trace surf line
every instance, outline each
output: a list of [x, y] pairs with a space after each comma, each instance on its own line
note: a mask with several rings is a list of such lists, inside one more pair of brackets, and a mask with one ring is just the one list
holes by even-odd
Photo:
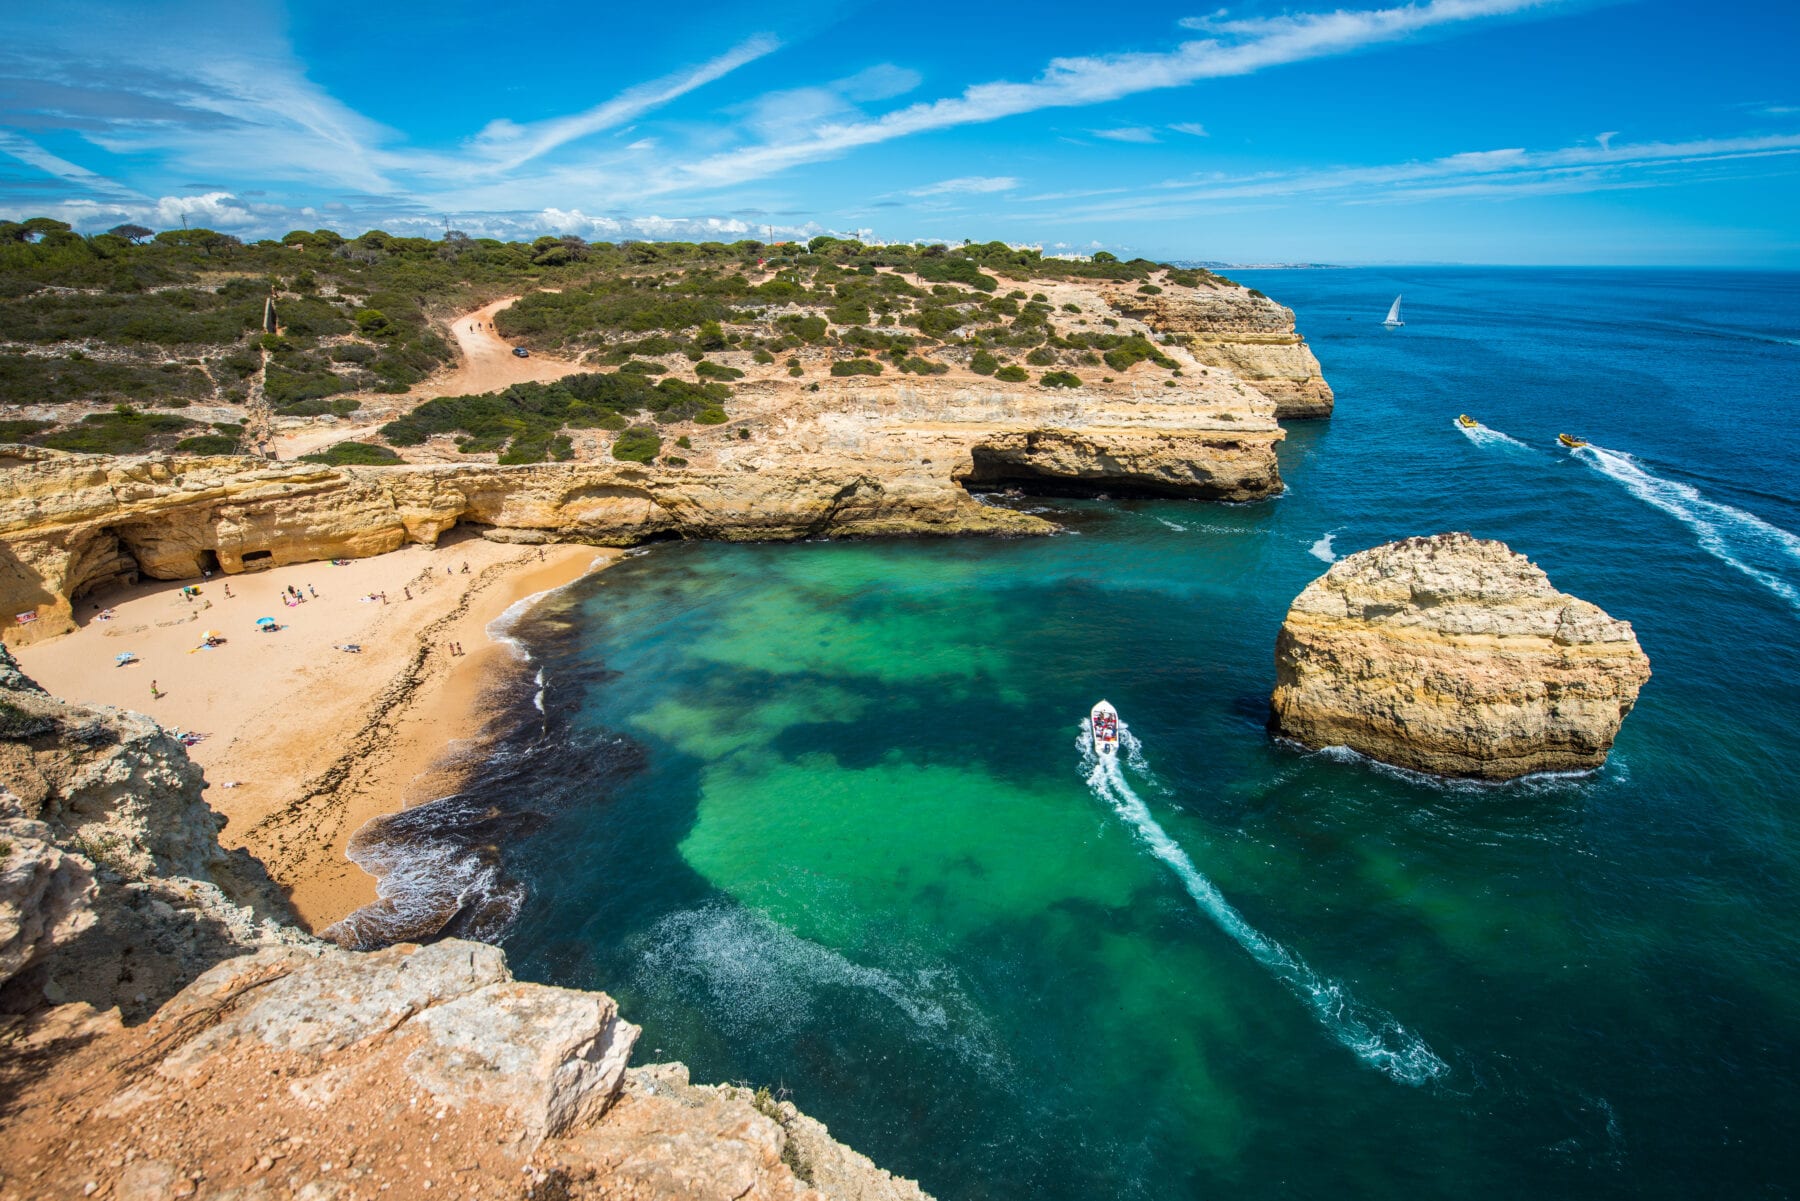
[[1575, 457], [1586, 460], [1594, 468], [1621, 485], [1636, 498], [1676, 518], [1694, 532], [1702, 549], [1765, 586], [1796, 609], [1800, 609], [1800, 588], [1768, 570], [1744, 560], [1757, 549], [1776, 553], [1800, 564], [1800, 537], [1744, 510], [1708, 499], [1694, 486], [1661, 478], [1642, 468], [1631, 456], [1590, 444], [1575, 451]]
[[[1151, 853], [1175, 872], [1200, 911], [1301, 1000], [1330, 1035], [1364, 1062], [1403, 1084], [1418, 1086], [1447, 1074], [1450, 1068], [1424, 1042], [1389, 1014], [1358, 1002], [1341, 983], [1321, 976], [1285, 946], [1252, 927], [1197, 868], [1182, 847], [1160, 825], [1126, 779], [1116, 756], [1096, 757], [1084, 723], [1084, 764], [1090, 789], [1132, 827]], [[1118, 734], [1129, 758], [1137, 760], [1142, 747], [1121, 720]]]

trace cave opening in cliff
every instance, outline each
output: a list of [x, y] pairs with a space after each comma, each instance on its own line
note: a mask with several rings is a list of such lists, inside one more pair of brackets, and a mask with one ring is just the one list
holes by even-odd
[[240, 557], [242, 565], [244, 571], [262, 570], [274, 567], [272, 550], [245, 551]]
[[1028, 457], [1035, 450], [1028, 444], [1024, 457], [981, 445], [971, 448], [971, 469], [955, 479], [970, 494], [988, 494], [1015, 491], [1026, 495], [1075, 498], [1191, 498], [1207, 495], [1201, 488], [1164, 485], [1141, 479], [1130, 480], [1103, 477], [1079, 478], [1037, 469]]
[[209, 549], [202, 549], [198, 555], [198, 565], [203, 576], [217, 573], [222, 569], [216, 551]]

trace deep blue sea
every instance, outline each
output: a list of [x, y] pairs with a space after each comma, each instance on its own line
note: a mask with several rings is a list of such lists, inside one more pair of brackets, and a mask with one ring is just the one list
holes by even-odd
[[[645, 1029], [637, 1061], [686, 1060], [696, 1077], [782, 1088], [841, 1139], [942, 1198], [1789, 1197], [1800, 1185], [1800, 814], [1790, 776], [1800, 744], [1800, 275], [1681, 271], [1365, 269], [1232, 273], [1293, 307], [1338, 396], [1331, 421], [1290, 424], [1281, 455], [1286, 495], [1258, 505], [1034, 500], [1068, 529], [1048, 540], [661, 546], [555, 596], [515, 628], [541, 668], [543, 719], [530, 715], [462, 805], [486, 813], [522, 902], [502, 941], [522, 978], [609, 990]], [[1265, 730], [1275, 636], [1289, 601], [1331, 558], [1401, 537], [1455, 530], [1506, 541], [1568, 590], [1633, 623], [1655, 672], [1601, 772], [1490, 788], [1438, 782], [1272, 743]], [[1079, 748], [1080, 720], [1101, 696], [1117, 705], [1133, 742], [1123, 771], [1097, 770]], [[1405, 293], [1405, 328], [1379, 324], [1395, 294]], [[1462, 411], [1494, 431], [1470, 438], [1452, 424]], [[1559, 430], [1593, 441], [1580, 455], [1556, 447]]]

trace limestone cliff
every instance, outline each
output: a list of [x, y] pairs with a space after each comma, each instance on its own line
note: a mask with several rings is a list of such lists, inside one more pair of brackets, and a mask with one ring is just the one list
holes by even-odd
[[198, 973], [223, 958], [257, 946], [311, 942], [311, 938], [283, 924], [292, 915], [259, 862], [243, 851], [225, 852], [216, 839], [224, 820], [201, 798], [202, 777], [181, 743], [145, 716], [120, 710], [66, 704], [40, 691], [0, 649], [0, 840], [8, 849], [0, 864], [0, 1012], [30, 1008], [46, 999], [119, 1007], [129, 1019], [142, 1017]]
[[763, 1198], [784, 1201], [920, 1201], [925, 1194], [832, 1139], [824, 1127], [763, 1092], [691, 1085], [681, 1064], [626, 1071], [637, 1032], [605, 994], [515, 982], [498, 948], [456, 940], [363, 953], [328, 946], [274, 919], [282, 905], [253, 859], [218, 848], [218, 819], [200, 797], [201, 778], [181, 744], [142, 715], [63, 704], [39, 690], [0, 648], [0, 947], [0, 1094], [7, 1097], [0, 1200], [96, 1195], [123, 1198], [416, 1198], [445, 1194], [531, 1198]]
[[1505, 779], [1535, 772], [1591, 769], [1601, 765], [1651, 671], [1630, 626], [1589, 603], [1555, 590], [1542, 570], [1504, 545], [1458, 533], [1391, 543], [1344, 558], [1296, 597], [1277, 639], [1274, 729], [1310, 747], [1346, 746], [1387, 763], [1444, 775]]
[[378, 554], [412, 541], [429, 543], [460, 522], [486, 527], [492, 537], [628, 545], [655, 538], [784, 539], [824, 535], [1015, 534], [1049, 532], [1042, 519], [979, 503], [967, 489], [1018, 482], [1242, 501], [1279, 492], [1274, 404], [1261, 395], [1235, 391], [1230, 377], [1219, 373], [1170, 390], [1127, 384], [1072, 392], [1020, 386], [841, 380], [815, 394], [772, 384], [745, 385], [733, 405], [757, 433], [745, 440], [720, 429], [695, 437], [687, 466], [597, 460], [509, 467], [486, 464], [424, 464], [376, 468], [339, 468], [238, 458], [79, 456], [21, 447], [0, 450], [0, 614], [35, 613], [35, 621], [5, 627], [8, 641], [30, 640], [70, 629], [73, 599], [118, 580], [190, 578], [213, 566], [232, 573], [259, 565]]
[[1157, 333], [1173, 334], [1201, 363], [1227, 371], [1274, 402], [1279, 419], [1329, 417], [1335, 400], [1318, 361], [1296, 328], [1294, 312], [1251, 289], [1216, 284], [1152, 296], [1116, 288], [1102, 293], [1109, 305], [1142, 321]]

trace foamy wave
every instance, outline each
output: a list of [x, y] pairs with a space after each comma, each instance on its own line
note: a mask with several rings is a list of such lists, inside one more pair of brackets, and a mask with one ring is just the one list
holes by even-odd
[[1334, 563], [1338, 558], [1333, 549], [1333, 544], [1336, 534], [1340, 529], [1327, 532], [1310, 546], [1309, 553], [1313, 556], [1327, 563]]
[[862, 965], [821, 944], [800, 937], [761, 913], [722, 903], [667, 915], [641, 941], [643, 970], [661, 984], [678, 992], [701, 987], [721, 1024], [734, 1032], [791, 1035], [813, 1020], [829, 990], [851, 990], [881, 1002], [904, 1019], [918, 1036], [933, 1042], [954, 1044], [963, 1055], [982, 1060], [995, 1059], [990, 1040], [978, 1013], [955, 986], [950, 970], [935, 966], [896, 971]]
[[1159, 523], [1172, 530], [1180, 532], [1187, 532], [1187, 527], [1175, 522], [1159, 517], [1155, 518]]
[[1642, 501], [1678, 519], [1693, 531], [1701, 548], [1764, 586], [1800, 611], [1800, 587], [1772, 571], [1772, 558], [1800, 566], [1800, 537], [1747, 511], [1707, 498], [1694, 486], [1659, 477], [1641, 467], [1632, 456], [1589, 444], [1574, 453]]
[[[1418, 1086], [1447, 1074], [1450, 1068], [1428, 1045], [1391, 1015], [1355, 999], [1344, 985], [1314, 972], [1297, 954], [1249, 925], [1152, 816], [1146, 804], [1129, 785], [1116, 759], [1102, 759], [1093, 752], [1090, 724], [1085, 721], [1079, 741], [1084, 777], [1093, 794], [1108, 803], [1134, 830], [1149, 850], [1175, 872], [1199, 910], [1305, 1004], [1322, 1027], [1359, 1059], [1402, 1083]], [[1119, 722], [1121, 744], [1129, 737], [1124, 721]]]

